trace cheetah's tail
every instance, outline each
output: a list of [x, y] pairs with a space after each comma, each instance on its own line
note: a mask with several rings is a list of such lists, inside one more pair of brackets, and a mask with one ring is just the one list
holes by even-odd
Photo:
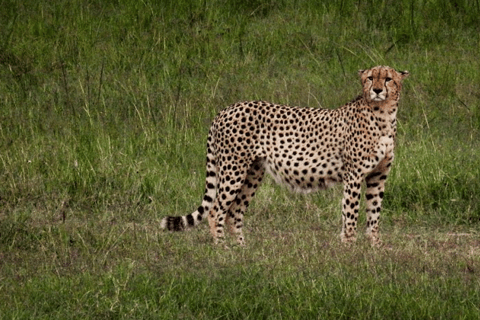
[[217, 182], [217, 169], [216, 169], [214, 156], [210, 152], [210, 148], [208, 148], [209, 152], [207, 155], [206, 176], [206, 183], [205, 194], [203, 198], [201, 206], [193, 213], [183, 216], [168, 216], [162, 219], [160, 226], [163, 229], [174, 231], [182, 231], [189, 228], [193, 228], [206, 218], [216, 197], [218, 183]]

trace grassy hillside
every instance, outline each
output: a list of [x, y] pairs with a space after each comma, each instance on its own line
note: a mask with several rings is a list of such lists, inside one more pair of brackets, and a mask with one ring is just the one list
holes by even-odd
[[[262, 318], [451, 318], [460, 313], [467, 319], [478, 315], [479, 297], [480, 243], [478, 239], [480, 216], [480, 15], [479, 1], [442, 0], [422, 1], [270, 1], [258, 0], [236, 1], [18, 1], [0, 1], [0, 280], [0, 314], [7, 318]], [[336, 108], [361, 92], [356, 70], [381, 64], [412, 73], [405, 82], [399, 112], [399, 130], [395, 163], [386, 187], [382, 225], [385, 247], [374, 251], [360, 237], [358, 244], [348, 249], [339, 244], [341, 187], [312, 195], [293, 195], [267, 178], [246, 215], [246, 250], [213, 248], [206, 225], [184, 234], [161, 233], [158, 227], [162, 216], [187, 214], [197, 208], [203, 195], [206, 133], [215, 114], [233, 102], [254, 99], [311, 107]]]

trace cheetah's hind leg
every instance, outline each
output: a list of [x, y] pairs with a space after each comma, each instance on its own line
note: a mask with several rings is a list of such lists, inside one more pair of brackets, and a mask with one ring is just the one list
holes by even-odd
[[[218, 168], [222, 168], [221, 175], [218, 179], [219, 180], [218, 191], [213, 207], [208, 214], [208, 219], [211, 233], [215, 244], [225, 244], [225, 238], [224, 227], [228, 217], [231, 222], [230, 212], [232, 212], [234, 221], [233, 225], [238, 226], [238, 229], [241, 233], [242, 219], [238, 222], [236, 221], [240, 213], [237, 214], [236, 201], [238, 195], [240, 195], [245, 184], [248, 189], [248, 184], [246, 183], [248, 174], [252, 165], [256, 161], [250, 160], [243, 163], [234, 163], [230, 162], [227, 166], [222, 160], [218, 160]], [[243, 239], [243, 235], [239, 234], [239, 238]]]
[[245, 242], [242, 229], [244, 214], [248, 207], [250, 202], [254, 196], [257, 189], [261, 183], [264, 175], [265, 170], [262, 159], [259, 159], [253, 163], [247, 174], [245, 181], [235, 199], [235, 200], [229, 209], [226, 222], [229, 227], [229, 230], [232, 235], [236, 236], [237, 242], [240, 246], [245, 246]]

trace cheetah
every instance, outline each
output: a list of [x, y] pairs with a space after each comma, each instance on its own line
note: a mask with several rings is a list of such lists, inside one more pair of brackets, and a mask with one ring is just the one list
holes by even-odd
[[362, 181], [366, 181], [366, 234], [372, 245], [380, 245], [379, 224], [381, 205], [384, 194], [385, 183], [394, 159], [394, 142], [396, 135], [396, 115], [403, 80], [409, 75], [408, 71], [399, 72], [387, 66], [377, 66], [370, 69], [358, 71], [364, 91], [357, 98], [337, 109], [305, 108], [274, 104], [262, 101], [243, 102], [234, 104], [221, 111], [215, 118], [208, 132], [206, 166], [206, 186], [202, 203], [195, 212], [184, 216], [169, 216], [162, 219], [160, 228], [175, 231], [181, 231], [195, 226], [207, 217], [215, 243], [224, 243], [224, 225], [228, 226], [240, 246], [244, 246], [245, 242], [242, 230], [244, 213], [258, 188], [266, 170], [278, 183], [286, 185], [294, 191], [307, 193], [327, 188], [338, 183], [343, 183], [341, 242], [355, 242]]

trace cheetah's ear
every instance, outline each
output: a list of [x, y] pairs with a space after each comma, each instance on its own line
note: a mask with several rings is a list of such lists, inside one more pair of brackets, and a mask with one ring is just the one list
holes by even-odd
[[402, 80], [408, 77], [409, 76], [409, 72], [405, 70], [406, 71], [402, 71], [398, 72], [398, 73]]
[[358, 74], [361, 78], [362, 74], [366, 71], [364, 70], [358, 70]]

